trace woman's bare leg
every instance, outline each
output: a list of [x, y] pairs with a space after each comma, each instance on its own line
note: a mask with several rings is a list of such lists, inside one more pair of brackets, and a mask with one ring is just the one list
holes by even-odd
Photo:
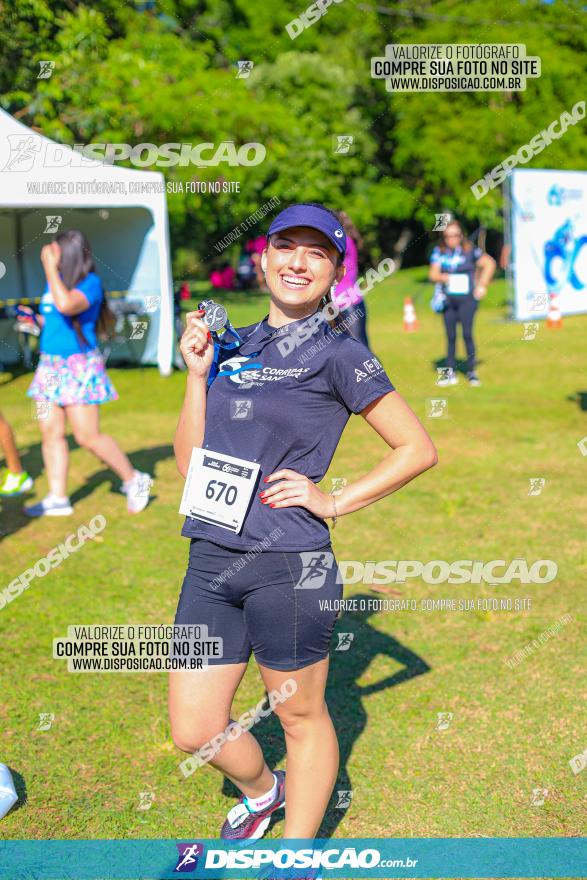
[[325, 659], [296, 671], [279, 671], [259, 666], [267, 691], [280, 690], [286, 679], [294, 679], [298, 687], [293, 695], [275, 706], [274, 710], [279, 718], [285, 733], [287, 754], [286, 771], [286, 800], [284, 838], [312, 839], [316, 837], [336, 781], [339, 763], [339, 749], [335, 730], [324, 698], [329, 660]]
[[[178, 670], [169, 672], [169, 710], [173, 740], [179, 749], [192, 753], [199, 749], [225, 730], [231, 721], [230, 711], [235, 692], [247, 668], [247, 663], [210, 666], [207, 670]], [[272, 789], [275, 780], [265, 761], [260, 747], [254, 736], [247, 730], [234, 740], [225, 742], [209, 763], [224, 774], [249, 798], [259, 797]]]
[[90, 451], [106, 464], [124, 481], [131, 480], [134, 476], [135, 471], [130, 461], [113, 438], [100, 432], [98, 404], [80, 404], [66, 407], [67, 414], [76, 442]]
[[0, 448], [3, 450], [8, 470], [13, 473], [18, 474], [22, 473], [22, 464], [17, 449], [12, 429], [9, 422], [0, 413]]
[[65, 434], [65, 409], [53, 403], [49, 408], [47, 417], [39, 419], [42, 438], [42, 455], [48, 479], [50, 494], [59, 497], [67, 497], [67, 481], [69, 452]]

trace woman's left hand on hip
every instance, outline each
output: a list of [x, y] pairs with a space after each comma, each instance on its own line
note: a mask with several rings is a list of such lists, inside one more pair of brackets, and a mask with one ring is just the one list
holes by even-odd
[[281, 469], [265, 477], [265, 482], [279, 481], [274, 485], [265, 489], [258, 494], [261, 502], [273, 507], [280, 508], [298, 506], [304, 507], [316, 516], [323, 519], [332, 516], [332, 501], [329, 495], [323, 492], [309, 478], [290, 469]]

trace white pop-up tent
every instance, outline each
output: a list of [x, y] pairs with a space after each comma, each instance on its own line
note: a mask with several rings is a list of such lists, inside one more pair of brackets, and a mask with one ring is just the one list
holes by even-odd
[[97, 271], [107, 292], [121, 292], [125, 298], [145, 305], [148, 328], [140, 357], [142, 364], [157, 364], [163, 376], [171, 372], [174, 355], [173, 293], [169, 252], [169, 236], [164, 176], [159, 173], [119, 167], [86, 159], [80, 152], [41, 136], [0, 109], [0, 304], [40, 297], [45, 288], [45, 279], [39, 257], [42, 246], [52, 240], [55, 229], [80, 228], [91, 242]]

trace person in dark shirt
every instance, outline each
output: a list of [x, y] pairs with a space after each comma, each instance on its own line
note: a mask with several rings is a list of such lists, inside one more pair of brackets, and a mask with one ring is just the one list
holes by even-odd
[[469, 241], [465, 240], [463, 230], [458, 222], [452, 220], [442, 233], [441, 243], [434, 248], [430, 260], [429, 280], [441, 286], [445, 297], [443, 315], [447, 338], [447, 371], [436, 383], [441, 386], [457, 384], [456, 365], [456, 347], [457, 325], [461, 324], [467, 355], [466, 375], [471, 386], [479, 386], [480, 382], [476, 370], [476, 352], [473, 334], [473, 324], [479, 301], [486, 295], [488, 285], [495, 271], [496, 264], [492, 257]]
[[[436, 463], [436, 449], [420, 422], [392, 385], [382, 365], [362, 343], [333, 328], [331, 293], [344, 274], [345, 234], [338, 217], [327, 208], [313, 203], [290, 206], [271, 223], [261, 264], [270, 293], [269, 313], [255, 324], [237, 330], [242, 344], [219, 361], [216, 375], [208, 388], [208, 375], [215, 355], [212, 339], [200, 312], [190, 314], [180, 347], [188, 369], [186, 393], [174, 441], [177, 468], [185, 478], [192, 460], [189, 481], [198, 500], [181, 531], [190, 541], [189, 561], [175, 617], [177, 625], [206, 625], [208, 638], [222, 639], [222, 656], [211, 658], [207, 669], [171, 671], [169, 704], [173, 740], [180, 749], [194, 754], [182, 763], [186, 775], [209, 761], [243, 792], [238, 804], [230, 811], [220, 833], [223, 839], [244, 841], [262, 837], [274, 812], [285, 804], [285, 774], [270, 771], [248, 721], [230, 722], [232, 701], [252, 651], [269, 695], [280, 695], [273, 707], [285, 731], [288, 770], [285, 838], [313, 838], [321, 824], [338, 772], [338, 741], [324, 698], [329, 658], [329, 647], [342, 589], [326, 520], [348, 515], [382, 499]], [[378, 461], [367, 462], [364, 474], [335, 495], [319, 489], [349, 418], [358, 413], [392, 450]]]

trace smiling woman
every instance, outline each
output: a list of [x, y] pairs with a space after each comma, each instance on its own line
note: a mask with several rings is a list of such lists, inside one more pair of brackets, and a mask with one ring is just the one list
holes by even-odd
[[[337, 216], [323, 207], [312, 204], [293, 206], [280, 214], [273, 222], [268, 231], [273, 258], [269, 267], [266, 250], [262, 257], [262, 266], [269, 290], [296, 291], [296, 296], [290, 300], [299, 316], [299, 310], [309, 303], [311, 305], [321, 298], [326, 302], [331, 300], [334, 287], [343, 279], [345, 272], [343, 262], [346, 249], [346, 235]], [[322, 212], [321, 222], [327, 226], [326, 232], [308, 225], [308, 209]], [[283, 305], [288, 305], [288, 298], [284, 297]], [[304, 297], [298, 295], [303, 291]]]
[[[207, 501], [187, 517], [181, 534], [192, 540], [175, 623], [207, 625], [209, 637], [222, 638], [223, 656], [211, 661], [208, 669], [170, 673], [170, 711], [173, 739], [180, 749], [193, 753], [228, 726], [234, 696], [253, 651], [267, 691], [278, 689], [291, 677], [297, 686], [294, 694], [274, 709], [285, 731], [288, 770], [285, 838], [314, 838], [320, 826], [338, 771], [338, 742], [324, 698], [332, 632], [343, 591], [326, 521], [361, 509], [395, 491], [436, 463], [436, 450], [418, 419], [395, 390], [378, 359], [361, 343], [316, 317], [343, 276], [346, 237], [338, 216], [322, 205], [298, 204], [282, 211], [270, 225], [261, 263], [270, 293], [269, 313], [255, 325], [237, 329], [242, 341], [236, 357], [231, 351], [208, 387], [207, 380], [215, 352], [201, 312], [190, 313], [180, 347], [188, 368], [186, 396], [173, 443], [179, 472], [186, 477], [194, 447], [202, 451], [189, 480], [201, 487]], [[273, 812], [286, 804], [285, 773], [270, 771], [250, 730], [224, 744], [209, 762], [234, 782], [243, 793], [238, 805], [230, 811], [221, 831], [223, 839], [255, 839], [263, 836]], [[387, 443], [391, 452], [336, 497], [319, 489], [345, 427], [352, 413], [359, 414]], [[242, 478], [233, 485], [223, 465], [240, 465]], [[301, 344], [280, 347], [278, 342], [293, 331]], [[251, 549], [257, 553], [245, 566], [237, 564]], [[222, 576], [224, 571], [236, 571], [228, 584]], [[254, 489], [261, 482], [269, 485], [255, 497]], [[311, 323], [312, 333], [299, 332]], [[242, 518], [233, 516], [238, 503]]]

